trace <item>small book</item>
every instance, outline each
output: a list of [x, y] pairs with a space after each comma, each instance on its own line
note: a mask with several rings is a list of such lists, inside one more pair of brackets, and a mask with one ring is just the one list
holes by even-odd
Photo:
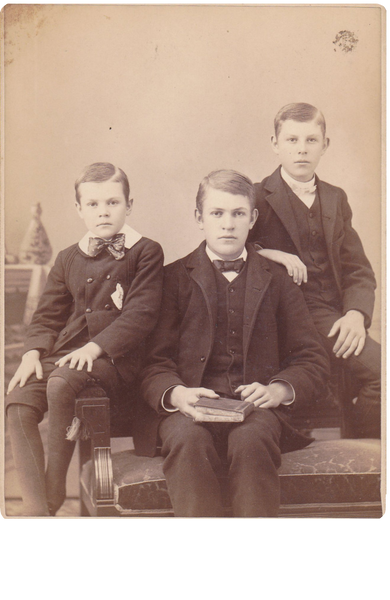
[[253, 403], [226, 398], [212, 399], [204, 397], [201, 397], [194, 406], [199, 414], [198, 421], [207, 422], [243, 422], [246, 417], [253, 411], [254, 407]]

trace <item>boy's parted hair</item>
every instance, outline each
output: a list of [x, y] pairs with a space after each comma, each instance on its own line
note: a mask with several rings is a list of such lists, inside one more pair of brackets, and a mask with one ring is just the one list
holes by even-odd
[[76, 200], [80, 205], [80, 198], [79, 187], [82, 183], [93, 182], [103, 182], [109, 180], [121, 183], [123, 188], [123, 192], [127, 203], [128, 202], [130, 193], [130, 188], [127, 176], [122, 169], [119, 168], [110, 163], [102, 162], [97, 162], [85, 167], [75, 183]]
[[318, 109], [312, 105], [305, 103], [291, 103], [281, 108], [277, 114], [274, 120], [275, 137], [278, 138], [283, 122], [287, 120], [293, 120], [301, 122], [306, 122], [316, 120], [317, 124], [320, 125], [324, 138], [326, 135], [326, 122], [323, 113]]
[[248, 198], [252, 210], [254, 209], [255, 201], [255, 197], [254, 186], [250, 179], [244, 175], [234, 170], [217, 170], [212, 172], [203, 179], [199, 186], [196, 198], [196, 206], [199, 212], [202, 213], [204, 200], [209, 188], [217, 189], [235, 195], [241, 195]]

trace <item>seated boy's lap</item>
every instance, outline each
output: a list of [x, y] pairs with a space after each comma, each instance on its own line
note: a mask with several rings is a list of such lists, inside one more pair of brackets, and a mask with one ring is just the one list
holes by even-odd
[[7, 407], [11, 404], [23, 404], [31, 406], [37, 409], [41, 414], [43, 419], [44, 413], [48, 410], [47, 393], [47, 383], [50, 378], [55, 377], [61, 377], [71, 386], [77, 396], [87, 385], [95, 383], [101, 386], [111, 400], [122, 396], [126, 391], [126, 387], [124, 382], [114, 365], [109, 358], [102, 358], [96, 359], [93, 363], [92, 371], [88, 372], [85, 367], [81, 372], [76, 369], [70, 369], [68, 364], [62, 367], [58, 367], [54, 364], [61, 357], [57, 355], [41, 359], [41, 363], [43, 372], [43, 379], [37, 379], [36, 375], [31, 375], [24, 387], [17, 387], [12, 390], [6, 398]]
[[234, 439], [240, 437], [249, 444], [251, 443], [251, 436], [272, 438], [278, 444], [281, 433], [281, 425], [279, 420], [273, 412], [267, 409], [255, 408], [253, 412], [242, 422], [236, 423], [222, 422], [197, 422], [179, 412], [176, 412], [167, 417], [160, 423], [159, 434], [163, 443], [169, 443], [169, 439], [172, 435], [174, 443], [189, 442], [196, 442], [202, 438], [207, 439], [209, 436], [205, 432], [209, 433], [217, 450], [223, 449], [227, 450], [228, 439], [234, 430]]

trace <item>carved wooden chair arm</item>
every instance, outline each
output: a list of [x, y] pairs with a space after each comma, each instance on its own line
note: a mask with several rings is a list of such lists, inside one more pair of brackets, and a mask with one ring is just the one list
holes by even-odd
[[[92, 464], [91, 492], [97, 505], [102, 504], [114, 504], [114, 493], [110, 438], [110, 401], [102, 389], [97, 386], [92, 386], [85, 389], [76, 400], [75, 414], [81, 425], [80, 446], [80, 466], [91, 458]], [[86, 443], [86, 438], [91, 441]]]

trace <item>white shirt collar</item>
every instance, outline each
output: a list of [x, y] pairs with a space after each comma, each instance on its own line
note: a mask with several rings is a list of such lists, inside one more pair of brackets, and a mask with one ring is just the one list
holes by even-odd
[[[206, 247], [205, 249], [206, 253], [210, 259], [211, 261], [218, 260], [226, 260], [224, 259], [223, 259], [212, 251], [208, 246], [206, 243]], [[247, 251], [245, 247], [238, 258], [232, 260], [236, 260], [242, 257], [245, 262], [247, 258]]]
[[[129, 249], [135, 245], [143, 236], [128, 225], [124, 223], [124, 225], [118, 233], [125, 233], [125, 248]], [[88, 231], [79, 242], [78, 244], [81, 250], [86, 254], [88, 254], [88, 250], [89, 240], [90, 237], [99, 237], [91, 233], [93, 232]]]
[[310, 181], [306, 182], [302, 182], [298, 181], [293, 178], [285, 171], [283, 167], [281, 167], [281, 175], [284, 180], [289, 186], [290, 188], [295, 189], [300, 189], [310, 188], [314, 186], [315, 184], [315, 175], [313, 175], [313, 177]]

